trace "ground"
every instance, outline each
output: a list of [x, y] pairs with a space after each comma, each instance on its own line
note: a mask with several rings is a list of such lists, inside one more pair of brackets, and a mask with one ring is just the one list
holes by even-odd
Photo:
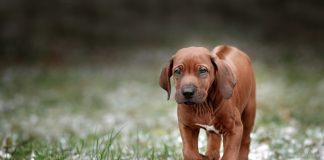
[[[15, 159], [181, 159], [181, 138], [177, 127], [176, 104], [173, 99], [167, 101], [166, 92], [159, 87], [158, 80], [161, 69], [167, 62], [172, 53], [168, 48], [155, 47], [147, 49], [139, 49], [112, 55], [107, 58], [95, 57], [81, 63], [50, 65], [39, 64], [31, 65], [11, 65], [4, 67], [0, 70], [0, 138], [2, 142], [0, 154], [0, 159], [10, 158]], [[257, 115], [255, 127], [253, 131], [250, 156], [251, 160], [270, 159], [324, 159], [324, 111], [321, 107], [324, 103], [324, 78], [320, 69], [303, 65], [296, 65], [281, 63], [271, 65], [256, 58], [253, 62], [257, 78]], [[206, 137], [202, 131], [199, 144], [201, 153], [205, 151]]]

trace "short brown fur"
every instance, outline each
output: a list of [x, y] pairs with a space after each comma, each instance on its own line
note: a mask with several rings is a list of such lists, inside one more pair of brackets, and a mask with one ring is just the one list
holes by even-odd
[[[176, 90], [175, 97], [178, 104], [177, 110], [178, 114], [178, 123], [183, 144], [183, 159], [188, 160], [213, 159], [217, 160], [221, 157], [219, 151], [220, 143], [223, 138], [224, 150], [222, 160], [244, 160], [248, 159], [250, 140], [250, 134], [253, 128], [256, 109], [255, 99], [256, 93], [255, 78], [251, 62], [248, 56], [237, 48], [231, 46], [223, 45], [217, 47], [211, 52], [205, 48], [199, 47], [192, 47], [181, 49], [173, 56], [168, 64], [163, 69], [160, 76], [160, 86], [167, 91], [169, 96], [171, 92], [170, 81], [170, 77], [173, 76]], [[200, 128], [206, 129], [207, 133], [207, 150], [204, 156], [198, 152], [198, 137]], [[214, 132], [200, 126], [200, 124], [214, 127], [219, 133]], [[184, 93], [191, 93], [189, 96]], [[190, 92], [185, 92], [189, 89]]]

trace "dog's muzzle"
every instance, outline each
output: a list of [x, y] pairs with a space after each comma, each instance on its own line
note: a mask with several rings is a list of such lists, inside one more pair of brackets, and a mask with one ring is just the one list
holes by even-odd
[[192, 100], [192, 99], [196, 92], [196, 87], [192, 84], [187, 84], [189, 85], [185, 85], [183, 86], [181, 91], [184, 98], [184, 103], [190, 105], [195, 104]]

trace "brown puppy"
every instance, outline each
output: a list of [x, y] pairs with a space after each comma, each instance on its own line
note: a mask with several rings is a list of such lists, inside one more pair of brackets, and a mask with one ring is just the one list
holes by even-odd
[[[171, 90], [170, 77], [173, 76], [176, 90], [175, 95], [175, 99], [178, 104], [178, 123], [183, 144], [183, 155], [184, 159], [214, 159], [218, 160], [220, 156], [219, 152], [220, 144], [223, 137], [224, 149], [223, 160], [244, 160], [248, 159], [250, 140], [250, 134], [253, 128], [256, 110], [255, 97], [256, 93], [255, 88], [255, 79], [250, 59], [247, 55], [235, 47], [222, 45], [224, 46], [218, 46], [210, 53], [206, 48], [200, 47], [192, 47], [181, 49], [172, 57], [169, 63], [163, 69], [160, 78], [160, 86], [168, 92], [168, 98], [169, 100]], [[200, 155], [198, 149], [198, 137], [200, 128], [206, 129], [208, 141], [206, 155]]]

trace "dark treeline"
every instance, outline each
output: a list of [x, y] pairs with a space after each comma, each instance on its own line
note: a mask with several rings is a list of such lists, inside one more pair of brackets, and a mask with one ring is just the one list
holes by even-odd
[[[265, 43], [291, 46], [298, 45], [308, 46], [314, 54], [324, 49], [324, 1], [320, 1], [268, 0], [259, 1], [255, 0], [242, 1], [238, 0], [224, 0], [220, 1], [208, 0], [135, 0], [20, 0], [1, 0], [0, 5], [0, 51], [2, 60], [32, 59], [41, 56], [55, 53], [64, 54], [74, 48], [84, 50], [101, 47], [111, 47], [120, 46], [125, 47], [133, 45], [163, 44], [172, 41], [178, 36], [195, 33], [213, 31], [221, 28], [219, 26], [235, 28], [244, 32], [257, 34], [258, 40]], [[94, 52], [83, 51], [85, 54]]]

